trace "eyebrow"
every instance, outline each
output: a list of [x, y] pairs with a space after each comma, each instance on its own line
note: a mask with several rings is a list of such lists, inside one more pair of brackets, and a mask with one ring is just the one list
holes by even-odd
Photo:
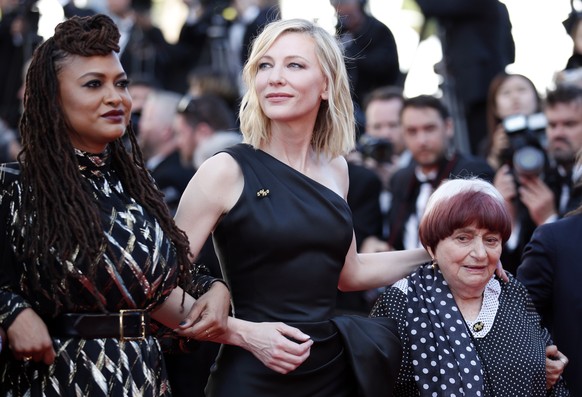
[[[287, 61], [295, 59], [299, 59], [304, 61], [305, 62], [310, 63], [310, 61], [306, 58], [300, 55], [288, 55], [283, 58], [284, 61]], [[262, 60], [264, 59], [273, 60], [274, 58], [272, 56], [264, 54], [260, 59]]]
[[[98, 77], [102, 78], [106, 76], [106, 74], [105, 73], [95, 72], [89, 72], [84, 74], [79, 77], [80, 79], [90, 77]], [[127, 76], [125, 72], [121, 72], [115, 76], [115, 79], [124, 78], [128, 77]]]

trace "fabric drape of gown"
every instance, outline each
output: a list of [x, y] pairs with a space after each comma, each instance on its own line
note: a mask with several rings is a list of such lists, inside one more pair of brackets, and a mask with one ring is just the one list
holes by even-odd
[[224, 150], [238, 162], [244, 178], [244, 189], [237, 203], [218, 225], [213, 236], [223, 273], [230, 287], [236, 317], [253, 322], [283, 322], [296, 327], [311, 336], [314, 341], [309, 358], [297, 370], [285, 375], [270, 370], [249, 352], [237, 347], [223, 345], [207, 385], [207, 395], [213, 397], [233, 396], [322, 397], [361, 396], [388, 396], [392, 386], [391, 381], [398, 369], [401, 351], [395, 323], [353, 316], [333, 317], [339, 277], [353, 234], [351, 212], [345, 200], [334, 192], [262, 151], [245, 144], [240, 144]]

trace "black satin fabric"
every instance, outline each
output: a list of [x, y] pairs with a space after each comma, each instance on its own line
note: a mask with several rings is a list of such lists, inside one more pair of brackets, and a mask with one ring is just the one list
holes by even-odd
[[298, 327], [310, 335], [315, 342], [311, 349], [310, 357], [299, 367], [294, 371], [287, 374], [281, 374], [269, 369], [246, 350], [234, 346], [222, 345], [216, 365], [212, 371], [206, 391], [207, 396], [220, 397], [234, 396], [241, 397], [271, 396], [276, 397], [298, 396], [325, 397], [358, 397], [353, 371], [345, 354], [341, 336], [331, 321], [307, 325], [303, 324], [289, 324]]
[[240, 348], [223, 345], [206, 390], [207, 396], [228, 396], [247, 397], [258, 396], [363, 397], [384, 397], [391, 396], [401, 359], [401, 345], [397, 334], [396, 321], [386, 318], [368, 318], [357, 316], [337, 316], [328, 321], [313, 323], [293, 323], [289, 325], [299, 328], [314, 340], [308, 359], [294, 371], [287, 374], [280, 374], [267, 368], [250, 353]]
[[[225, 278], [230, 286], [236, 317], [253, 322], [283, 322], [300, 329], [314, 339], [309, 359], [293, 372], [283, 375], [269, 369], [247, 351], [233, 346], [223, 346], [212, 370], [206, 392], [208, 397], [361, 397], [388, 397], [394, 377], [400, 361], [400, 346], [389, 321], [359, 317], [334, 317], [338, 281], [353, 235], [351, 211], [345, 200], [335, 192], [262, 151], [242, 143], [226, 150], [239, 163], [244, 179], [244, 189], [237, 203], [219, 223], [213, 235], [215, 247]], [[390, 364], [383, 363], [388, 357]]]

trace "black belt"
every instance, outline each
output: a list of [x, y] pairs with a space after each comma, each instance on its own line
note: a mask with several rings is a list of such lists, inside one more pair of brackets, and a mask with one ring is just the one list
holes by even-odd
[[48, 321], [47, 324], [49, 332], [52, 337], [76, 337], [86, 339], [115, 338], [121, 341], [132, 340], [143, 340], [151, 334], [150, 329], [150, 317], [148, 312], [143, 310], [121, 310], [117, 313], [104, 314], [86, 313], [66, 313]]

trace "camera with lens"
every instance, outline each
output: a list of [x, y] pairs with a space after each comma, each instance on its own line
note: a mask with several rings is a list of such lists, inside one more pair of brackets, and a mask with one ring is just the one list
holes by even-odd
[[502, 153], [502, 161], [511, 165], [514, 170], [520, 175], [527, 176], [534, 176], [542, 174], [547, 164], [547, 158], [545, 150], [546, 142], [546, 138], [545, 131], [547, 123], [545, 116], [541, 113], [537, 113], [528, 116], [522, 115], [509, 116], [502, 121], [503, 127], [509, 139], [510, 147]]
[[379, 163], [392, 163], [393, 147], [392, 142], [386, 139], [373, 137], [366, 134], [363, 134], [358, 141], [357, 149], [362, 155], [364, 159], [370, 158]]

